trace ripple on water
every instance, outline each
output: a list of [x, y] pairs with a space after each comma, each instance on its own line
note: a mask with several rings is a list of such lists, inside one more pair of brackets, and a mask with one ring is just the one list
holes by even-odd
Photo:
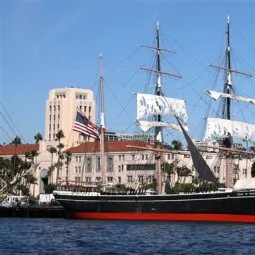
[[198, 223], [147, 222], [117, 221], [97, 221], [54, 219], [28, 219], [0, 218], [0, 254], [75, 254], [126, 255], [155, 254], [159, 255], [168, 254], [184, 255], [201, 254], [218, 254], [225, 255], [234, 254], [238, 255], [247, 254], [255, 254], [255, 230], [254, 225], [244, 224], [222, 224]]

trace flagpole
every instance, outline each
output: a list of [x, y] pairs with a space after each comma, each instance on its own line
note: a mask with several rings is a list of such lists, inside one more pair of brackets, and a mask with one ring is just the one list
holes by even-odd
[[84, 140], [84, 157], [82, 169], [81, 176], [81, 183], [83, 183], [84, 179], [83, 181], [85, 173], [85, 169], [86, 155], [86, 138], [84, 134], [85, 139]]

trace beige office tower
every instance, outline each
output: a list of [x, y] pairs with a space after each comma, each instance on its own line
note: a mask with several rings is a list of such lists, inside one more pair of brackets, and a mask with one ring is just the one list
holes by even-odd
[[81, 111], [89, 119], [95, 124], [95, 115], [96, 111], [94, 95], [92, 90], [72, 87], [64, 88], [51, 89], [49, 93], [49, 97], [46, 102], [45, 131], [45, 141], [49, 144], [54, 144], [55, 138], [56, 140], [56, 135], [59, 130], [63, 131], [65, 137], [61, 140], [65, 147], [66, 148], [78, 145], [84, 140], [84, 136], [80, 135], [79, 133], [72, 130], [76, 115], [77, 110]]

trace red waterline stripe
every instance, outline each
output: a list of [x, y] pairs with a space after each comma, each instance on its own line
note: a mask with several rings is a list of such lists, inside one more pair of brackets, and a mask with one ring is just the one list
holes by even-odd
[[72, 217], [79, 219], [89, 219], [112, 220], [146, 220], [169, 221], [202, 221], [225, 222], [236, 222], [251, 223], [255, 223], [255, 215], [245, 215], [223, 214], [203, 214], [193, 213], [195, 214], [189, 213], [171, 213], [167, 214], [161, 213], [100, 213], [96, 212], [94, 213], [78, 212], [74, 212]]

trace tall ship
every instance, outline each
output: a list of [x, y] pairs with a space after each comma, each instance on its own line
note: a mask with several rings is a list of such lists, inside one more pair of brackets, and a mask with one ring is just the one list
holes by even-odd
[[[101, 114], [100, 137], [102, 180], [101, 184], [91, 184], [78, 190], [69, 190], [62, 188], [54, 191], [54, 195], [67, 211], [69, 217], [81, 219], [126, 220], [185, 221], [243, 222], [255, 223], [255, 178], [238, 179], [233, 189], [230, 184], [231, 180], [229, 171], [227, 175], [227, 188], [209, 192], [195, 192], [175, 194], [165, 194], [164, 190], [162, 168], [162, 155], [170, 151], [163, 145], [163, 128], [170, 128], [182, 132], [186, 140], [199, 181], [213, 183], [218, 181], [215, 175], [188, 134], [186, 105], [183, 99], [166, 97], [163, 92], [161, 82], [163, 74], [181, 78], [177, 75], [167, 73], [161, 70], [161, 53], [166, 49], [160, 48], [160, 39], [159, 26], [157, 22], [156, 35], [156, 47], [148, 47], [156, 51], [156, 68], [141, 68], [147, 71], [151, 71], [156, 74], [155, 94], [137, 94], [137, 120], [143, 132], [150, 129], [155, 129], [155, 142], [153, 146], [139, 147], [132, 146], [139, 150], [152, 150], [155, 154], [155, 160], [157, 183], [156, 190], [115, 190], [109, 189], [106, 180], [105, 168], [103, 164], [104, 150], [104, 108], [101, 104]], [[231, 68], [230, 59], [231, 50], [229, 37], [230, 23], [228, 18], [227, 27], [227, 36], [226, 59], [224, 67], [216, 67], [225, 72], [225, 82], [223, 92], [207, 91], [209, 95], [217, 99], [221, 98], [225, 101], [223, 118], [207, 118], [208, 125], [205, 140], [217, 140], [217, 147], [214, 143], [211, 149], [224, 153], [226, 165], [231, 162], [231, 154], [255, 156], [255, 152], [242, 150], [233, 147], [233, 138], [243, 139], [244, 136], [254, 143], [255, 125], [231, 120], [231, 100], [240, 100], [247, 103], [255, 102], [253, 99], [233, 95], [232, 73], [239, 73]], [[81, 128], [77, 129], [81, 131], [84, 126], [87, 135], [99, 136], [92, 125], [87, 126], [84, 120]], [[103, 91], [103, 83], [102, 74], [100, 74], [101, 91]], [[165, 121], [168, 117], [171, 121]]]

